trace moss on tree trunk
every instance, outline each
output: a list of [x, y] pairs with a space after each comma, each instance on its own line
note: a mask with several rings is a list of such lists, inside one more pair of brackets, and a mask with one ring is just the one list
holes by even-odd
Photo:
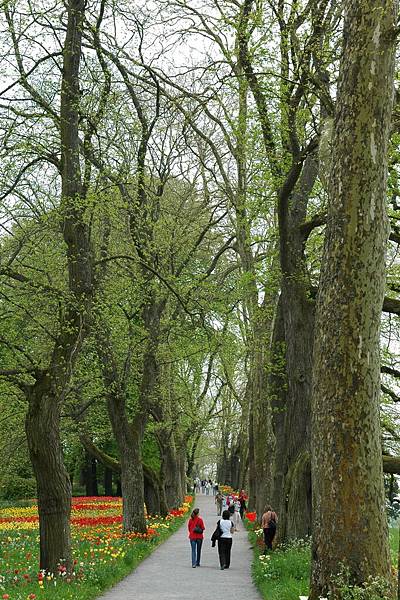
[[362, 583], [370, 576], [390, 577], [388, 537], [384, 497], [379, 415], [380, 371], [379, 348], [380, 320], [385, 281], [385, 250], [389, 231], [385, 204], [388, 142], [392, 108], [394, 65], [394, 29], [397, 18], [397, 3], [392, 0], [354, 0], [345, 3], [344, 43], [340, 71], [334, 132], [332, 166], [329, 191], [329, 212], [317, 308], [313, 382], [312, 470], [313, 480], [313, 553], [311, 598], [315, 600], [333, 588], [333, 598], [337, 597], [331, 578], [346, 564], [353, 582]]

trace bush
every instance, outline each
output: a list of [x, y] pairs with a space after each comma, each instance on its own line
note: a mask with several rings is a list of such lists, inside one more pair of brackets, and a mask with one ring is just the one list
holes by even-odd
[[34, 478], [25, 478], [14, 475], [5, 475], [0, 480], [0, 498], [6, 500], [10, 500], [28, 498], [34, 498], [36, 495], [36, 482]]
[[395, 588], [394, 582], [388, 581], [383, 578], [370, 578], [361, 586], [350, 583], [350, 576], [347, 568], [343, 567], [342, 571], [333, 581], [332, 590], [328, 594], [328, 599], [347, 600], [391, 600], [394, 598]]

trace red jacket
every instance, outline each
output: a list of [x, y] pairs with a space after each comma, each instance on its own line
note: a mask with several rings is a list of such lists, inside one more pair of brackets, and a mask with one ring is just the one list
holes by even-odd
[[203, 533], [197, 533], [193, 531], [197, 524], [198, 525], [203, 529], [203, 532], [205, 530], [205, 526], [202, 518], [198, 516], [194, 518], [189, 518], [188, 524], [189, 538], [190, 540], [203, 539], [204, 537]]

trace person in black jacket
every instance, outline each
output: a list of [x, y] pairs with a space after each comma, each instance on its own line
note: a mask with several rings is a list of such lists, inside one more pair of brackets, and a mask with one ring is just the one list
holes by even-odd
[[240, 511], [239, 509], [241, 519], [243, 522], [244, 514], [247, 508], [246, 506], [246, 502], [245, 497], [244, 490], [241, 490], [239, 497], [240, 509]]

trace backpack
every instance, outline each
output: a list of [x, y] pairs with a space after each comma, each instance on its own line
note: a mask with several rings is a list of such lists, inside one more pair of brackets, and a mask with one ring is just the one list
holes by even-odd
[[203, 528], [202, 528], [200, 519], [198, 518], [196, 523], [193, 529], [193, 532], [198, 534], [202, 534], [203, 532]]
[[275, 512], [271, 512], [271, 515], [268, 524], [268, 529], [271, 531], [275, 532], [277, 527], [276, 522]]
[[212, 547], [215, 547], [215, 544], [218, 539], [220, 539], [221, 535], [222, 535], [222, 531], [220, 527], [220, 519], [217, 523], [217, 524], [216, 528], [211, 537], [212, 545]]

